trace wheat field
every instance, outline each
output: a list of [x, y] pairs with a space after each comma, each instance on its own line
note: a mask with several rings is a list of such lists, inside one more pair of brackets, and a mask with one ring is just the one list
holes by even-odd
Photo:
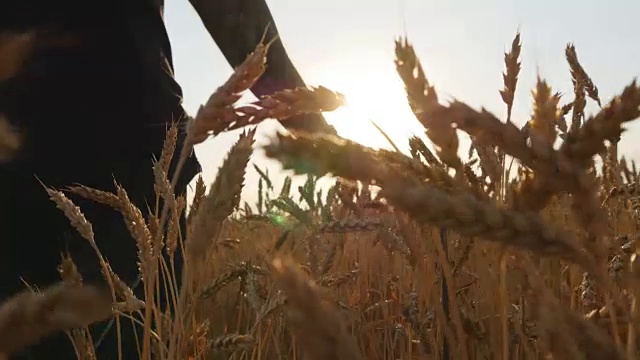
[[[176, 150], [177, 125], [169, 129], [161, 158], [153, 163], [157, 196], [164, 205], [147, 219], [120, 186], [115, 193], [78, 185], [63, 189], [46, 188], [50, 197], [97, 254], [110, 290], [109, 296], [84, 284], [70, 256], [60, 266], [61, 283], [39, 293], [24, 291], [0, 306], [0, 352], [8, 356], [54, 332], [66, 331], [80, 359], [96, 359], [88, 329], [93, 323], [115, 317], [117, 323], [132, 320], [143, 329], [139, 344], [139, 359], [340, 359], [635, 359], [640, 357], [637, 330], [640, 275], [636, 243], [640, 208], [637, 165], [618, 155], [617, 146], [625, 124], [640, 116], [640, 88], [634, 79], [610, 102], [602, 105], [597, 88], [579, 61], [575, 46], [568, 44], [565, 53], [574, 87], [573, 95], [561, 96], [541, 77], [531, 92], [531, 117], [521, 129], [510, 120], [520, 67], [520, 37], [518, 33], [505, 56], [504, 88], [499, 91], [508, 113], [506, 120], [458, 101], [444, 103], [425, 74], [410, 42], [405, 37], [395, 40], [395, 67], [405, 86], [407, 100], [435, 151], [416, 136], [408, 140], [412, 154], [367, 148], [349, 140], [321, 134], [281, 133], [264, 147], [268, 157], [279, 160], [285, 169], [308, 176], [305, 184], [294, 190], [289, 177], [281, 189], [275, 189], [267, 174], [260, 173], [258, 204], [240, 204], [245, 172], [254, 145], [255, 125], [269, 118], [284, 120], [295, 115], [336, 110], [343, 102], [343, 96], [324, 87], [290, 89], [242, 106], [236, 101], [263, 74], [269, 43], [262, 43], [188, 122], [186, 146]], [[69, 192], [108, 205], [122, 214], [138, 250], [144, 293], [140, 298], [111, 269], [95, 241], [91, 222], [67, 196]], [[192, 204], [174, 193], [176, 174], [168, 171], [172, 157], [185, 158], [198, 143], [223, 132], [249, 126], [239, 137], [210, 185], [199, 179]], [[15, 136], [1, 126], [0, 151], [4, 160], [17, 145]], [[468, 162], [459, 157], [459, 131], [471, 137]], [[179, 246], [185, 263], [179, 287], [172, 261]], [[315, 184], [320, 177], [329, 175], [339, 179], [326, 193]], [[596, 114], [584, 114], [587, 101], [601, 106]], [[187, 233], [181, 233], [178, 225], [183, 212], [187, 218]], [[165, 294], [156, 292], [162, 279], [171, 279]], [[173, 304], [170, 311], [160, 309], [161, 296]], [[4, 72], [14, 65], [3, 61]]]

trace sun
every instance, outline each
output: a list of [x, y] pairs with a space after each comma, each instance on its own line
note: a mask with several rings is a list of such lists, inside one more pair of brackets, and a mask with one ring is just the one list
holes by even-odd
[[385, 68], [350, 67], [319, 76], [322, 85], [346, 95], [347, 104], [335, 111], [324, 114], [328, 122], [335, 127], [339, 135], [343, 137], [373, 148], [392, 148], [389, 142], [372, 123], [372, 121], [380, 127], [404, 153], [408, 148], [408, 138], [413, 135], [423, 135], [424, 130], [416, 119], [408, 105], [402, 82], [394, 71], [393, 65]]

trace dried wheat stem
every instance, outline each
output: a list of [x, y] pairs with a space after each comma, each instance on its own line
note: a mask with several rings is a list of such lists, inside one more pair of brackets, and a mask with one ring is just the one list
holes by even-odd
[[271, 95], [263, 97], [249, 106], [236, 107], [234, 118], [227, 119], [220, 126], [220, 128], [213, 131], [213, 135], [223, 132], [229, 131], [251, 125], [256, 125], [265, 120], [271, 118], [279, 120], [284, 120], [305, 114], [331, 111], [335, 110], [344, 104], [344, 95], [332, 91], [324, 87], [320, 86], [315, 88], [299, 88], [277, 92]]
[[210, 188], [208, 193], [199, 204], [198, 211], [192, 215], [192, 222], [185, 246], [187, 258], [191, 261], [189, 267], [197, 267], [196, 261], [206, 255], [208, 250], [216, 241], [221, 229], [222, 223], [233, 211], [239, 204], [241, 192], [244, 184], [245, 170], [253, 150], [252, 146], [254, 142], [255, 129], [243, 132], [228, 153], [227, 157], [218, 171], [216, 178]]
[[204, 105], [200, 107], [194, 118], [190, 121], [188, 125], [186, 146], [192, 146], [202, 142], [212, 133], [220, 133], [229, 122], [233, 122], [236, 117], [233, 105], [241, 98], [241, 93], [251, 88], [262, 75], [266, 69], [267, 53], [271, 44], [276, 40], [266, 43], [262, 40], [255, 49], [233, 73], [224, 84], [215, 91]]
[[5, 116], [0, 114], [0, 163], [7, 162], [11, 160], [18, 150], [20, 146], [21, 141], [20, 136], [16, 130], [12, 127], [8, 120]]
[[584, 169], [589, 166], [593, 156], [605, 150], [604, 145], [604, 140], [616, 141], [623, 132], [622, 125], [627, 122], [637, 119], [640, 115], [640, 89], [635, 80], [623, 90], [621, 94], [613, 99], [601, 110], [594, 116], [589, 118], [584, 125], [573, 133], [569, 135], [562, 145], [560, 151], [570, 159]]
[[456, 131], [449, 122], [445, 121], [439, 114], [442, 108], [438, 101], [438, 97], [434, 87], [428, 81], [413, 48], [406, 38], [396, 40], [395, 45], [396, 58], [395, 62], [397, 71], [404, 83], [408, 101], [411, 108], [416, 117], [425, 128], [427, 135], [436, 148], [438, 157], [446, 164], [460, 172], [462, 168], [462, 162], [457, 153], [459, 144]]
[[32, 54], [36, 44], [36, 33], [34, 32], [15, 33], [3, 32], [0, 36], [0, 81], [5, 80], [17, 74], [21, 69], [27, 58]]
[[290, 324], [295, 332], [297, 340], [304, 346], [306, 359], [318, 359], [357, 360], [362, 358], [355, 341], [351, 335], [347, 333], [346, 328], [336, 309], [329, 300], [323, 299], [320, 290], [291, 262], [276, 258], [273, 262], [273, 271], [276, 281], [284, 291], [287, 297], [288, 319]]
[[111, 316], [112, 311], [111, 302], [106, 294], [92, 287], [74, 287], [59, 284], [49, 288], [41, 294], [26, 290], [12, 297], [0, 306], [0, 353], [12, 354], [25, 347], [35, 343], [47, 335], [57, 331], [67, 331], [73, 328], [83, 328], [95, 322], [104, 320]]
[[511, 122], [511, 116], [518, 77], [521, 68], [521, 64], [519, 60], [522, 45], [520, 39], [520, 34], [518, 31], [512, 42], [510, 51], [504, 54], [505, 72], [503, 75], [503, 80], [504, 86], [503, 90], [500, 90], [500, 94], [503, 101], [507, 106], [507, 122]]

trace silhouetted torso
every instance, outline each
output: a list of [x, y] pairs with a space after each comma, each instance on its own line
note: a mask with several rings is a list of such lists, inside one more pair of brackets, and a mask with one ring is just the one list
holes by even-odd
[[[0, 110], [23, 135], [23, 145], [16, 159], [12, 163], [0, 165], [0, 257], [0, 293], [2, 300], [24, 288], [20, 275], [27, 283], [42, 287], [59, 280], [56, 268], [60, 261], [60, 253], [69, 250], [87, 282], [101, 282], [97, 259], [86, 243], [71, 228], [68, 221], [48, 198], [38, 179], [49, 187], [62, 188], [76, 183], [112, 191], [114, 178], [126, 188], [131, 199], [144, 211], [155, 202], [151, 168], [153, 155], [159, 156], [168, 122], [182, 116], [180, 89], [172, 77], [170, 48], [158, 6], [151, 1], [137, 0], [102, 2], [82, 1], [8, 0], [0, 6], [0, 31], [37, 30], [55, 36], [62, 34], [69, 37], [69, 45], [50, 47], [44, 42], [18, 76], [0, 84]], [[121, 216], [113, 210], [73, 197], [93, 224], [99, 246], [117, 273], [129, 284], [137, 278], [136, 247], [123, 224]], [[68, 339], [58, 338], [30, 351], [31, 358], [74, 358]], [[192, 156], [177, 190], [181, 193], [199, 169]], [[114, 344], [107, 342], [100, 349], [114, 348]]]

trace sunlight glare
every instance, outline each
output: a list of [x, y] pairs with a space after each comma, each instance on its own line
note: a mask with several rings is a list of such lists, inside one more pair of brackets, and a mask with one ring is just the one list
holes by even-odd
[[372, 119], [392, 140], [403, 152], [408, 151], [408, 140], [409, 136], [418, 134], [422, 137], [423, 130], [408, 106], [403, 84], [395, 72], [392, 66], [388, 68], [359, 68], [321, 76], [323, 85], [346, 96], [347, 104], [338, 110], [324, 114], [328, 122], [335, 127], [339, 135], [369, 147], [378, 148], [392, 149], [391, 145], [371, 122]]

